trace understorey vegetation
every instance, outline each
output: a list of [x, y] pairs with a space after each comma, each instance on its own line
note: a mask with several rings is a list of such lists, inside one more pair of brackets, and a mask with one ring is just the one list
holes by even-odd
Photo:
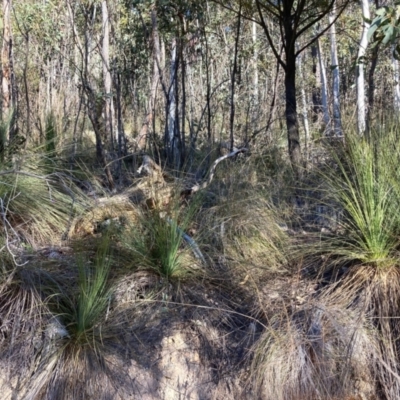
[[398, 42], [400, 6], [367, 1], [269, 0], [242, 1], [58, 0], [46, 2], [3, 0], [2, 20], [0, 148], [0, 398], [6, 400], [252, 399], [273, 400], [394, 400], [400, 399], [400, 76]]

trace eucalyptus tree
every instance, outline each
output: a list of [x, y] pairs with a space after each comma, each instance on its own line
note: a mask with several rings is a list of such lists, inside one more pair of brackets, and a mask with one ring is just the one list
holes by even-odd
[[365, 83], [364, 72], [365, 56], [367, 48], [368, 42], [368, 32], [370, 25], [370, 17], [369, 0], [361, 0], [362, 16], [363, 25], [361, 39], [360, 39], [357, 62], [357, 78], [356, 82], [357, 90], [357, 115], [358, 131], [360, 135], [364, 134], [366, 130], [366, 116], [365, 93]]
[[367, 35], [367, 41], [371, 42], [374, 49], [375, 58], [377, 58], [378, 46], [388, 47], [391, 46], [392, 50], [392, 63], [394, 70], [394, 77], [395, 81], [394, 90], [394, 105], [396, 113], [399, 109], [399, 102], [400, 92], [398, 84], [399, 71], [397, 62], [400, 58], [400, 4], [396, 1], [394, 5], [381, 7], [375, 11], [375, 17], [370, 24]]
[[335, 14], [336, 10], [332, 8], [332, 10], [329, 14], [329, 22], [331, 26], [330, 32], [331, 57], [333, 80], [332, 86], [333, 98], [333, 128], [335, 136], [339, 137], [343, 136], [342, 125], [341, 121], [340, 98], [340, 73], [338, 56], [337, 45], [336, 33], [335, 20]]
[[317, 39], [317, 52], [319, 67], [321, 86], [321, 107], [323, 115], [324, 129], [325, 133], [330, 132], [331, 126], [331, 120], [328, 103], [328, 82], [326, 69], [325, 64], [322, 47], [319, 39]]
[[112, 79], [110, 65], [110, 27], [111, 23], [109, 13], [109, 8], [106, 0], [103, 0], [101, 5], [102, 15], [102, 53], [103, 75], [105, 97], [104, 100], [104, 115], [106, 135], [113, 140], [114, 136], [114, 122], [115, 118], [113, 97], [112, 90]]
[[15, 132], [15, 119], [14, 121], [16, 103], [15, 94], [15, 87], [13, 65], [12, 27], [11, 21], [12, 5], [12, 0], [3, 0], [3, 34], [1, 58], [2, 70], [2, 118], [11, 118], [9, 127], [11, 127], [7, 133], [8, 138], [1, 138], [1, 142], [0, 146], [3, 147], [5, 139], [12, 140]]
[[[302, 159], [297, 109], [296, 74], [296, 59], [303, 51], [314, 43], [321, 35], [325, 33], [341, 14], [350, 0], [339, 2], [335, 0], [258, 0], [250, 1], [238, 0], [239, 4], [243, 4], [243, 13], [245, 17], [257, 22], [261, 26], [274, 55], [284, 71], [285, 77], [285, 115], [287, 131], [289, 155], [295, 175], [300, 178], [302, 169]], [[309, 31], [332, 11], [335, 5], [337, 12], [332, 22], [322, 29], [318, 34], [310, 38]], [[224, 7], [239, 13], [238, 7], [215, 0]]]

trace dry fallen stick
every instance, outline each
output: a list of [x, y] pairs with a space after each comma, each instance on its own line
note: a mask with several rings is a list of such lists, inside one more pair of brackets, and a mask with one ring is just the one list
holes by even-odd
[[181, 192], [182, 197], [183, 196], [188, 196], [192, 195], [192, 194], [204, 189], [210, 185], [214, 177], [216, 168], [218, 164], [222, 161], [226, 159], [234, 156], [240, 153], [248, 152], [248, 148], [242, 148], [234, 151], [215, 160], [210, 170], [209, 176], [207, 180], [201, 184], [197, 184], [190, 188]]

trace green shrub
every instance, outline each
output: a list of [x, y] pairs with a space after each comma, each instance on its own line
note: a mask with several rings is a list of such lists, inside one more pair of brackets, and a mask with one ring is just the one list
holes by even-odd
[[322, 236], [322, 240], [317, 248], [311, 247], [311, 252], [328, 255], [331, 261], [339, 265], [346, 263], [370, 264], [380, 268], [390, 267], [398, 263], [399, 248], [398, 237], [400, 230], [400, 216], [398, 212], [400, 205], [400, 193], [396, 179], [400, 158], [393, 149], [389, 132], [388, 137], [378, 136], [373, 136], [369, 139], [348, 135], [345, 151], [334, 151], [333, 156], [334, 163], [322, 173], [326, 186], [327, 197], [343, 212], [343, 217], [338, 230], [339, 234], [329, 237]]
[[198, 201], [192, 198], [192, 203], [185, 207], [181, 207], [178, 200], [173, 200], [173, 204], [168, 212], [161, 212], [158, 210], [150, 210], [141, 214], [139, 224], [132, 229], [124, 244], [132, 251], [133, 258], [138, 266], [148, 268], [153, 270], [161, 276], [167, 278], [183, 277], [191, 271], [190, 266], [187, 264], [190, 259], [190, 253], [194, 252], [199, 256], [199, 250], [196, 243], [192, 244], [185, 242], [185, 233], [195, 214], [198, 208]]

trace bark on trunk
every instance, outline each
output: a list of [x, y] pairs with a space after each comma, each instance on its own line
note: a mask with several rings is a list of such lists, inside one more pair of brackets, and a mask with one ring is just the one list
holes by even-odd
[[330, 135], [331, 127], [331, 122], [328, 105], [327, 81], [325, 64], [324, 63], [321, 45], [319, 39], [317, 42], [318, 55], [320, 71], [321, 85], [321, 94], [322, 106], [324, 125], [325, 125], [324, 129], [325, 135]]
[[292, 54], [288, 54], [287, 61], [287, 67], [285, 73], [285, 90], [286, 108], [285, 112], [288, 137], [288, 144], [290, 160], [295, 174], [298, 179], [301, 175], [302, 161], [300, 143], [299, 131], [297, 113], [296, 86], [296, 59], [293, 48]]
[[375, 72], [378, 62], [379, 46], [375, 46], [373, 50], [371, 57], [371, 63], [368, 75], [368, 105], [366, 122], [367, 124], [367, 133], [370, 129], [372, 118], [372, 113], [374, 108], [375, 98]]
[[102, 53], [103, 69], [104, 89], [105, 93], [104, 108], [104, 120], [105, 124], [106, 136], [110, 141], [111, 144], [115, 143], [117, 140], [114, 139], [113, 129], [114, 115], [114, 111], [112, 89], [112, 78], [111, 74], [109, 58], [110, 58], [109, 53], [110, 40], [109, 36], [110, 32], [110, 25], [107, 1], [105, 0], [102, 3], [102, 12], [103, 32]]
[[14, 81], [12, 58], [12, 29], [11, 20], [12, 0], [3, 0], [3, 36], [1, 61], [2, 63], [2, 118], [10, 118], [9, 129], [6, 140], [12, 141], [15, 133], [15, 110]]
[[394, 109], [395, 113], [398, 113], [400, 109], [400, 73], [399, 64], [398, 60], [394, 58], [393, 53], [392, 56], [392, 66], [393, 70], [394, 88]]
[[364, 61], [367, 46], [368, 44], [368, 40], [367, 36], [370, 25], [369, 21], [370, 19], [369, 0], [361, 0], [362, 16], [363, 16], [362, 27], [362, 33], [359, 46], [357, 68], [357, 78], [356, 82], [357, 90], [357, 112], [358, 132], [361, 136], [365, 133], [366, 129], [366, 117], [365, 94], [365, 84], [364, 71], [365, 59]]
[[161, 70], [160, 72], [161, 67], [160, 42], [158, 31], [157, 16], [156, 10], [154, 8], [151, 12], [152, 30], [152, 55], [153, 59], [152, 66], [152, 75], [151, 84], [150, 95], [147, 106], [147, 113], [143, 124], [140, 131], [137, 141], [137, 146], [139, 150], [143, 150], [146, 146], [147, 141], [149, 134], [149, 129], [153, 124], [157, 91]]
[[252, 24], [252, 38], [254, 50], [253, 51], [253, 90], [254, 104], [257, 105], [259, 101], [258, 78], [258, 58], [257, 37], [257, 25], [255, 21], [253, 21]]
[[3, 32], [2, 55], [2, 110], [5, 115], [7, 115], [10, 109], [12, 104], [11, 99], [12, 92], [11, 87], [11, 67], [10, 63], [11, 41], [11, 17], [10, 19], [11, 11], [11, 0], [3, 0]]
[[297, 180], [301, 178], [302, 174], [302, 160], [298, 122], [297, 111], [296, 86], [296, 63], [295, 44], [296, 38], [292, 24], [291, 7], [287, 7], [284, 11], [285, 48], [286, 56], [285, 81], [285, 90], [286, 108], [285, 112], [288, 138], [288, 143], [289, 155], [294, 173]]
[[298, 55], [297, 61], [299, 72], [300, 78], [302, 82], [300, 90], [301, 91], [302, 111], [302, 118], [304, 127], [305, 137], [305, 149], [306, 161], [308, 158], [307, 154], [308, 150], [308, 146], [310, 134], [309, 133], [309, 123], [308, 116], [307, 101], [305, 89], [304, 84], [304, 76], [302, 67], [303, 57], [301, 54], [299, 57]]
[[334, 8], [330, 14], [329, 12], [329, 23], [331, 24], [330, 33], [331, 55], [332, 69], [333, 79], [332, 87], [333, 95], [333, 129], [335, 137], [342, 137], [343, 135], [341, 120], [340, 99], [340, 74], [338, 57], [337, 50], [336, 32], [335, 25], [335, 10]]
[[314, 44], [311, 48], [312, 64], [312, 70], [314, 78], [314, 81], [312, 89], [312, 98], [313, 108], [312, 121], [319, 124], [322, 111], [321, 88], [321, 76], [319, 62], [317, 45]]

